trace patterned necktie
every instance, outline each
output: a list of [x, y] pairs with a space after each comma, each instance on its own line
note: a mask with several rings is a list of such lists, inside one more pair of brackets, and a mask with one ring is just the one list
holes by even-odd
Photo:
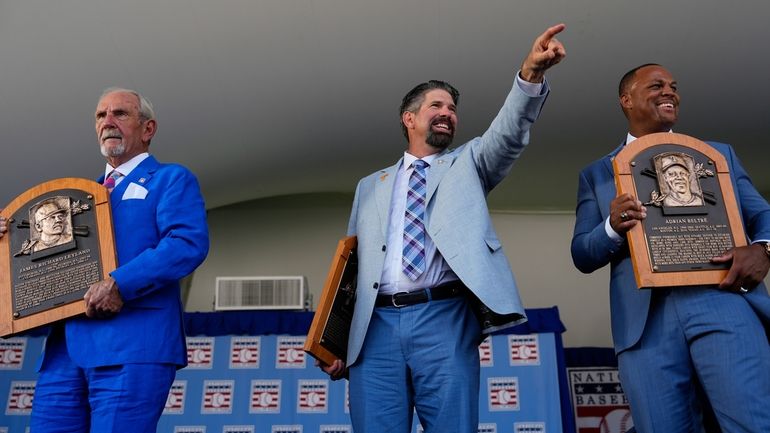
[[426, 191], [426, 181], [425, 170], [428, 165], [424, 160], [416, 160], [412, 165], [414, 169], [409, 179], [409, 188], [407, 194], [403, 242], [402, 270], [414, 282], [425, 270], [425, 231], [424, 222]]
[[121, 176], [122, 178], [122, 174], [116, 170], [113, 170], [104, 180], [103, 184], [108, 190], [110, 193], [115, 188], [116, 182]]

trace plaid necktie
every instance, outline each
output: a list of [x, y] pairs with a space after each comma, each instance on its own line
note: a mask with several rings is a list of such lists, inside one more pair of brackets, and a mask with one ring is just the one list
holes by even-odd
[[405, 216], [405, 222], [403, 240], [402, 270], [414, 282], [425, 270], [425, 231], [424, 222], [426, 191], [426, 181], [425, 170], [428, 165], [424, 160], [416, 160], [412, 165], [414, 169], [409, 179]]
[[104, 180], [103, 184], [110, 192], [115, 188], [116, 182], [119, 178], [123, 176], [122, 173], [118, 172], [117, 170], [113, 170]]

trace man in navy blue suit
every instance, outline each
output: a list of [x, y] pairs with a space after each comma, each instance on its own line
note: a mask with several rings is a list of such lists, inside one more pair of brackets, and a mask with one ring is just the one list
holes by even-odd
[[[182, 319], [179, 279], [191, 273], [204, 259], [208, 251], [208, 235], [204, 202], [196, 179], [190, 171], [180, 165], [160, 163], [147, 152], [157, 128], [154, 112], [147, 99], [133, 91], [114, 88], [105, 91], [98, 103], [95, 115], [97, 139], [107, 163], [103, 180], [110, 193], [118, 266], [104, 280], [91, 285], [85, 296], [86, 317], [76, 317], [52, 326], [41, 361], [32, 414], [31, 431], [38, 433], [65, 432], [154, 432], [177, 369], [186, 365], [186, 350]], [[6, 221], [0, 220], [0, 237], [6, 230]]]
[[766, 329], [770, 321], [770, 298], [762, 281], [770, 268], [770, 205], [755, 189], [732, 148], [727, 144], [712, 142], [708, 143], [724, 155], [730, 168], [731, 178], [749, 245], [733, 248], [711, 260], [731, 266], [720, 285], [639, 290], [636, 284], [625, 233], [647, 217], [647, 210], [637, 198], [627, 194], [617, 195], [611, 160], [626, 143], [648, 134], [671, 131], [677, 120], [680, 99], [676, 82], [670, 72], [656, 64], [646, 64], [629, 71], [622, 79], [619, 88], [620, 105], [628, 120], [629, 131], [621, 146], [583, 170], [580, 175], [575, 227], [572, 242], [572, 256], [576, 267], [586, 274], [611, 264], [610, 299], [613, 338], [623, 387], [629, 400], [636, 431], [640, 433], [660, 432], [669, 433], [700, 432], [702, 427], [701, 407], [711, 405], [722, 430], [726, 432], [770, 432], [770, 348]]

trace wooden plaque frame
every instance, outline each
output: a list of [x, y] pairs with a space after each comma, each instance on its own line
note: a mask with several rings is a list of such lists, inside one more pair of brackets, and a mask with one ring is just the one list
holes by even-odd
[[[357, 260], [356, 255], [357, 239], [354, 235], [341, 239], [338, 243], [326, 281], [304, 345], [304, 350], [317, 359], [329, 365], [337, 359], [346, 361], [347, 347], [347, 341], [355, 298], [355, 294], [357, 271]], [[331, 333], [342, 334], [335, 336], [338, 341], [328, 341]]]
[[[647, 135], [636, 140], [625, 146], [616, 156], [613, 161], [616, 186], [619, 194], [628, 193], [644, 202], [649, 198], [639, 189], [634, 174], [635, 166], [648, 163], [639, 159], [641, 153], [658, 146], [681, 146], [698, 152], [708, 158], [708, 170], [712, 171], [720, 193], [714, 199], [723, 203], [728, 225], [727, 231], [732, 235], [733, 246], [743, 246], [747, 244], [744, 230], [731, 180], [729, 166], [724, 156], [718, 151], [706, 143], [686, 135], [666, 132]], [[633, 227], [627, 234], [628, 241], [637, 284], [639, 288], [649, 288], [696, 285], [719, 284], [727, 274], [727, 269], [714, 269], [671, 271], [661, 271], [655, 267], [649, 246], [647, 227], [651, 212], [663, 212], [660, 208], [647, 204], [648, 219]], [[705, 202], [703, 208], [709, 208], [709, 204]]]
[[[19, 218], [42, 201], [53, 201], [60, 197], [75, 193], [86, 197], [87, 204], [78, 202], [78, 210], [69, 209], [67, 214], [71, 216], [84, 212], [94, 212], [94, 216], [89, 216], [95, 223], [96, 227], [86, 227], [86, 236], [96, 236], [99, 251], [95, 258], [102, 279], [117, 267], [109, 195], [108, 189], [93, 180], [78, 178], [60, 178], [34, 186], [17, 197], [0, 211], [0, 215], [8, 220], [8, 231], [0, 240], [0, 337], [5, 337], [54, 322], [81, 314], [85, 312], [85, 303], [81, 298], [23, 316], [14, 312], [14, 290], [17, 286], [12, 277], [13, 267], [31, 250], [31, 246], [22, 253], [17, 246], [12, 250], [12, 239], [30, 236], [22, 246], [27, 247], [31, 238], [28, 228], [29, 222]], [[78, 253], [77, 247], [72, 246], [68, 251], [47, 253], [53, 259], [62, 259], [73, 256], [72, 248]], [[90, 285], [97, 281], [92, 281], [77, 291], [85, 293]]]

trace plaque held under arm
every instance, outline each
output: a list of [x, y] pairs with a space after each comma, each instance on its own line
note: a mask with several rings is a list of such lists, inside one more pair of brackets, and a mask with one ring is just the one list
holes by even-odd
[[0, 240], [0, 338], [77, 315], [86, 312], [83, 297], [90, 285], [101, 280], [117, 266], [108, 191], [101, 185], [91, 180], [76, 178], [62, 178], [43, 183], [32, 188], [15, 198], [0, 214], [8, 220], [8, 231]]
[[647, 217], [628, 232], [627, 237], [637, 284], [641, 288], [719, 284], [727, 274], [730, 264], [715, 264], [709, 260], [733, 247], [746, 245], [746, 238], [735, 196], [728, 163], [721, 153], [706, 143], [686, 135], [671, 133], [657, 133], [644, 136], [625, 146], [613, 160], [616, 186], [619, 194], [628, 193], [644, 203], [647, 209]]
[[358, 264], [356, 252], [357, 240], [356, 236], [350, 236], [339, 241], [313, 320], [304, 345], [304, 350], [317, 359], [329, 365], [338, 359], [346, 362], [348, 338], [355, 304], [356, 285], [358, 270]]

